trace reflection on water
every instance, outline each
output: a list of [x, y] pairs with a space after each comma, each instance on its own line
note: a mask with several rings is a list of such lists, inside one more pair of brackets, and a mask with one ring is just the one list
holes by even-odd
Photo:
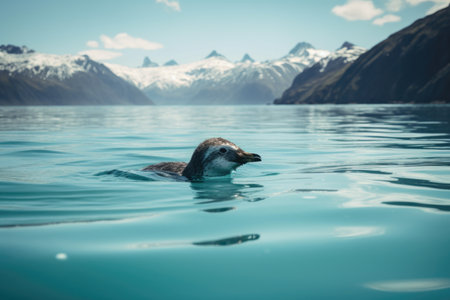
[[425, 208], [435, 209], [440, 211], [449, 212], [450, 212], [450, 205], [444, 205], [432, 204], [424, 203], [410, 202], [404, 201], [406, 202], [396, 201], [386, 201], [382, 203], [384, 204], [398, 206], [410, 207]]
[[196, 204], [204, 204], [237, 200], [252, 202], [264, 200], [264, 197], [257, 196], [255, 195], [263, 191], [263, 185], [259, 184], [251, 183], [246, 184], [234, 183], [232, 178], [228, 177], [224, 177], [222, 178], [218, 178], [202, 181], [204, 182], [193, 182], [189, 185], [194, 192], [194, 199], [202, 200]]
[[233, 237], [226, 238], [217, 240], [194, 242], [193, 245], [200, 246], [227, 246], [245, 243], [245, 242], [258, 240], [261, 236], [258, 234], [248, 234], [244, 235]]
[[450, 184], [446, 183], [432, 182], [434, 181], [419, 179], [413, 178], [409, 178], [393, 177], [393, 180], [389, 180], [388, 182], [396, 184], [403, 185], [421, 187], [425, 187], [437, 189], [450, 190]]
[[211, 213], [218, 213], [225, 212], [236, 209], [235, 207], [220, 207], [222, 208], [218, 208], [204, 209], [203, 211]]
[[[362, 169], [360, 169], [361, 165], [356, 166], [352, 166], [348, 165], [347, 166], [337, 165], [332, 165], [328, 166], [324, 166], [309, 168], [302, 169], [302, 172], [307, 173], [360, 173], [373, 174], [386, 175], [390, 175], [393, 173], [378, 170]], [[386, 162], [381, 165], [387, 165]], [[374, 166], [376, 165], [375, 163]]]
[[450, 278], [428, 278], [426, 279], [397, 280], [387, 281], [382, 281], [378, 282], [368, 283], [365, 286], [371, 289], [387, 292], [406, 292], [410, 293], [417, 292], [422, 292], [438, 290], [446, 289], [450, 288]]
[[339, 190], [331, 189], [295, 189], [291, 191], [295, 192], [336, 192]]
[[260, 234], [247, 234], [243, 235], [235, 236], [225, 238], [195, 242], [190, 243], [186, 242], [179, 242], [175, 241], [169, 242], [156, 242], [140, 243], [132, 245], [131, 246], [132, 249], [146, 249], [169, 248], [174, 248], [192, 246], [190, 245], [199, 246], [226, 246], [239, 245], [251, 241], [255, 241], [260, 238]]
[[98, 216], [92, 219], [87, 219], [81, 218], [81, 220], [66, 220], [50, 222], [39, 222], [35, 221], [28, 223], [20, 223], [4, 224], [0, 224], [0, 229], [11, 229], [27, 227], [55, 226], [64, 225], [72, 225], [77, 224], [86, 225], [94, 223], [109, 223], [113, 224], [131, 222], [147, 218], [153, 217], [153, 215], [145, 215], [141, 214], [135, 217], [130, 217], [124, 218], [120, 216], [108, 218], [99, 218]]
[[57, 260], [67, 260], [68, 257], [66, 253], [57, 253], [55, 257]]
[[[360, 105], [325, 106], [179, 107], [0, 107], [0, 288], [0, 299], [33, 299], [38, 295], [43, 299], [208, 299], [213, 295], [221, 299], [328, 299], [352, 297], [356, 299], [450, 299], [450, 200], [450, 106], [430, 106]], [[230, 176], [191, 183], [166, 174], [139, 171], [147, 165], [165, 161], [188, 161], [195, 147], [203, 140], [215, 136], [221, 136], [265, 157], [262, 163], [243, 166]]]
[[385, 232], [385, 228], [379, 227], [361, 227], [354, 226], [350, 227], [339, 227], [335, 228], [334, 232], [336, 237], [345, 238], [361, 237], [365, 237], [379, 235], [383, 235]]

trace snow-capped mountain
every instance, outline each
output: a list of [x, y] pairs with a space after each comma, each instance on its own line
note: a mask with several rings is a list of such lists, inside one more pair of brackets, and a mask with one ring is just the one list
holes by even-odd
[[346, 64], [354, 61], [362, 54], [367, 50], [364, 48], [360, 47], [348, 42], [344, 42], [342, 46], [338, 49], [326, 57], [319, 61], [319, 63], [321, 66], [320, 72], [323, 72], [330, 68], [329, 63], [334, 64], [338, 63]]
[[[326, 65], [326, 69], [312, 81], [307, 75], [316, 75], [321, 72], [312, 72], [314, 67], [299, 74], [292, 85], [283, 95], [281, 99], [274, 101], [278, 104], [305, 104], [328, 103], [338, 104], [357, 103], [371, 104], [382, 103], [450, 103], [450, 5], [432, 14], [417, 20], [410, 25], [394, 33], [361, 55], [355, 60], [331, 71], [332, 59]], [[318, 65], [317, 69], [321, 70], [322, 66]]]
[[205, 59], [214, 58], [218, 58], [225, 59], [227, 58], [223, 55], [219, 53], [215, 50], [213, 50], [209, 55], [205, 57]]
[[252, 63], [256, 61], [254, 59], [250, 57], [250, 55], [246, 53], [240, 61], [242, 63], [248, 62]]
[[178, 64], [175, 60], [171, 59], [173, 60], [170, 60], [165, 63], [164, 62], [164, 66], [171, 66], [178, 65]]
[[20, 47], [13, 45], [0, 45], [0, 52], [3, 52], [11, 54], [21, 54], [34, 53], [35, 51], [25, 46]]
[[110, 64], [106, 64], [114, 73], [141, 89], [157, 104], [264, 104], [279, 96], [291, 84], [294, 77], [308, 67], [329, 55], [329, 51], [316, 49], [308, 43], [299, 43], [285, 56], [279, 59], [261, 62], [254, 61], [248, 54], [239, 62], [231, 62], [224, 56], [216, 51], [212, 51], [205, 59], [187, 64], [149, 68], [133, 68]]
[[86, 56], [58, 55], [46, 54], [33, 52], [26, 52], [19, 54], [12, 54], [4, 51], [0, 51], [0, 70], [8, 72], [11, 77], [17, 74], [26, 75], [30, 77], [38, 77], [42, 79], [46, 79], [65, 80], [71, 78], [76, 72], [90, 72], [107, 74], [109, 70], [97, 62], [91, 60]]
[[302, 72], [296, 76], [292, 84], [292, 86], [285, 91], [280, 99], [276, 99], [274, 103], [277, 104], [285, 104], [297, 101], [303, 97], [308, 97], [314, 90], [331, 81], [337, 76], [338, 76], [354, 61], [362, 54], [366, 51], [366, 49], [352, 44], [346, 41], [340, 48], [328, 55], [312, 66], [307, 68]]
[[102, 64], [91, 60], [88, 56], [78, 55], [57, 55], [38, 53], [25, 47], [19, 47], [11, 45], [0, 46], [0, 104], [18, 105], [25, 104], [151, 104], [150, 100], [138, 89], [117, 76]]
[[312, 46], [312, 45], [306, 42], [300, 42], [292, 49], [291, 50], [288, 55], [297, 56], [308, 56], [307, 50], [315, 47]]
[[142, 67], [144, 68], [153, 67], [157, 67], [160, 66], [156, 63], [152, 61], [151, 61], [149, 57], [145, 57], [143, 61]]

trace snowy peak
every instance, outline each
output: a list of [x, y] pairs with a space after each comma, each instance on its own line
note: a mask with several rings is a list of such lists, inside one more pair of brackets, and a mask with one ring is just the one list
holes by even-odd
[[[366, 51], [364, 48], [356, 46], [348, 42], [344, 42], [341, 47], [334, 51], [328, 53], [328, 55], [306, 68], [296, 76], [290, 88], [285, 91], [284, 92], [281, 98], [275, 100], [275, 104], [288, 103], [293, 103], [308, 96], [310, 92], [325, 85], [336, 76], [350, 64]], [[324, 50], [307, 49], [306, 51], [312, 53]]]
[[293, 63], [302, 66], [303, 69], [307, 67], [311, 66], [330, 54], [330, 52], [326, 50], [315, 49], [312, 45], [306, 42], [300, 42], [290, 51], [288, 55], [284, 56], [281, 60], [285, 62]]
[[345, 41], [338, 50], [341, 49], [352, 49], [356, 46], [354, 44], [347, 41]]
[[64, 80], [70, 78], [77, 72], [90, 72], [100, 74], [108, 74], [112, 72], [103, 65], [92, 60], [86, 55], [58, 55], [38, 53], [25, 47], [20, 47], [9, 45], [7, 46], [0, 46], [0, 71], [7, 71], [10, 75], [15, 74], [21, 74], [30, 77], [36, 76], [42, 79], [53, 79]]
[[206, 59], [213, 58], [220, 58], [225, 59], [227, 58], [223, 55], [219, 53], [215, 50], [213, 50], [209, 55], [205, 57]]
[[251, 63], [255, 61], [254, 59], [250, 57], [250, 55], [246, 53], [243, 57], [240, 62], [243, 63]]
[[305, 54], [307, 49], [315, 49], [312, 45], [306, 42], [299, 42], [289, 53], [289, 55], [297, 56], [301, 56]]
[[0, 80], [0, 104], [17, 105], [71, 105], [88, 104], [92, 105], [107, 104], [152, 104], [148, 97], [132, 85], [117, 76], [104, 65], [92, 60], [86, 55], [58, 55], [35, 52], [26, 47], [8, 46], [0, 46], [0, 75], [7, 80]]
[[143, 61], [142, 67], [144, 68], [151, 67], [157, 67], [160, 66], [156, 63], [150, 60], [149, 57], [145, 57]]
[[0, 45], [0, 52], [4, 52], [8, 54], [21, 54], [34, 53], [35, 51], [25, 46], [20, 47], [13, 45]]
[[179, 64], [174, 60], [173, 59], [169, 61], [164, 64], [163, 66], [175, 66]]
[[361, 47], [360, 47], [348, 42], [344, 42], [342, 46], [328, 56], [324, 58], [319, 62], [322, 66], [320, 72], [324, 72], [330, 64], [339, 60], [344, 64], [346, 64], [354, 61], [362, 54], [367, 50]]
[[256, 62], [246, 53], [240, 61], [232, 62], [214, 50], [204, 59], [185, 64], [168, 67], [164, 66], [153, 68], [131, 68], [118, 65], [106, 64], [115, 74], [140, 88], [158, 104], [179, 104], [194, 103], [198, 104], [253, 103], [265, 103], [280, 95], [291, 84], [294, 77], [306, 68], [311, 66], [330, 54], [327, 50], [316, 49], [308, 43], [300, 43], [292, 50], [291, 54], [277, 59]]

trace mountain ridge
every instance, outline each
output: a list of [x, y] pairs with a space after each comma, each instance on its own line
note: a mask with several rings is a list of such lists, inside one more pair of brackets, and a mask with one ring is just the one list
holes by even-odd
[[[281, 98], [274, 101], [275, 104], [348, 103], [419, 103], [450, 102], [450, 6], [433, 14], [417, 20], [410, 25], [391, 35], [360, 56], [357, 60], [335, 73], [333, 77], [316, 85], [309, 85], [303, 80], [301, 74], [294, 80], [294, 84], [286, 91]], [[309, 91], [305, 92], [308, 85]]]
[[92, 60], [87, 55], [56, 55], [39, 53], [25, 47], [9, 46], [0, 47], [0, 105], [90, 105], [113, 104], [153, 104], [151, 100], [138, 89], [117, 76], [104, 65]]
[[[214, 50], [202, 60], [170, 67], [163, 66], [146, 69], [140, 69], [111, 64], [105, 64], [119, 76], [138, 87], [158, 104], [266, 104], [282, 93], [292, 82], [293, 78], [305, 68], [318, 61], [329, 54], [329, 51], [316, 49], [307, 43], [299, 43], [286, 55], [281, 58], [262, 62], [253, 61], [244, 55], [245, 61], [233, 62], [229, 61], [225, 56]], [[293, 54], [301, 52], [300, 55]]]
[[157, 63], [152, 61], [147, 55], [146, 58], [145, 56], [143, 62], [141, 66], [143, 68], [153, 67], [157, 67], [160, 65], [158, 64]]
[[297, 75], [293, 81], [292, 86], [282, 93], [282, 97], [274, 100], [274, 104], [293, 104], [288, 100], [293, 99], [302, 99], [302, 97], [308, 97], [320, 87], [334, 79], [347, 69], [350, 64], [366, 51], [365, 49], [348, 42], [344, 42], [343, 45], [326, 57]]

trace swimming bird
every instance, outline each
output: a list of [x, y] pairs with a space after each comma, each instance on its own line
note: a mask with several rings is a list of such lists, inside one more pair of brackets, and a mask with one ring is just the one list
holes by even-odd
[[222, 176], [227, 175], [240, 166], [249, 162], [256, 162], [261, 161], [260, 155], [246, 152], [233, 143], [225, 139], [218, 137], [220, 138], [211, 138], [204, 141], [196, 148], [189, 162], [190, 163], [180, 162], [164, 162], [148, 166], [143, 169], [143, 171], [158, 171], [166, 173], [171, 173], [185, 177], [190, 180], [198, 180], [207, 177]]

